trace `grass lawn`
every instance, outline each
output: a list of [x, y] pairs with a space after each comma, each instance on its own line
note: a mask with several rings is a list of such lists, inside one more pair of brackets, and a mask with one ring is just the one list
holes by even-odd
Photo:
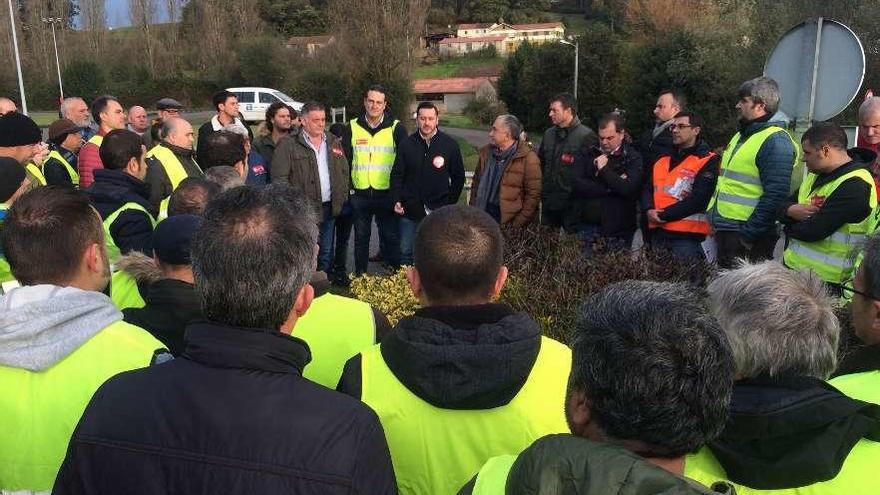
[[465, 170], [471, 172], [475, 170], [478, 158], [478, 150], [464, 139], [456, 137], [455, 139], [458, 144], [462, 154]]
[[562, 21], [565, 25], [566, 29], [565, 34], [568, 36], [575, 36], [583, 34], [590, 28], [590, 22], [584, 18], [582, 14], [564, 14], [548, 12], [546, 14], [556, 20]]
[[440, 119], [440, 126], [469, 129], [486, 129], [487, 126], [480, 125], [474, 122], [469, 116], [462, 114], [447, 113], [445, 114], [441, 114]]
[[457, 57], [441, 61], [435, 64], [429, 65], [423, 65], [416, 68], [412, 75], [413, 79], [444, 78], [460, 76], [477, 68], [496, 68], [500, 70], [504, 63], [504, 59], [500, 57], [492, 58]]

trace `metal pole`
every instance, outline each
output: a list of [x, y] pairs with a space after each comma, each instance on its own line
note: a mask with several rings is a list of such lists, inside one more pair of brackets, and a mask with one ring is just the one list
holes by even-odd
[[8, 0], [9, 11], [10, 15], [10, 21], [14, 47], [14, 51], [16, 63], [18, 80], [20, 92], [20, 96], [22, 109], [22, 113], [26, 114], [28, 113], [21, 67], [17, 38], [12, 0]]
[[808, 111], [808, 125], [812, 125], [813, 121], [817, 88], [818, 71], [821, 46], [821, 42], [823, 23], [823, 17], [818, 17], [817, 22], [817, 29], [815, 41], [815, 46], [812, 71], [810, 97]]
[[579, 58], [579, 42], [575, 42], [574, 46], [575, 50], [574, 71], [574, 86], [573, 95], [576, 101], [577, 100], [578, 92], [578, 80]]
[[59, 86], [60, 100], [63, 101], [64, 97], [62, 81], [60, 69], [60, 62], [57, 45], [55, 30], [55, 18], [50, 18], [49, 20], [51, 24], [52, 30], [54, 50], [55, 51], [56, 65]]

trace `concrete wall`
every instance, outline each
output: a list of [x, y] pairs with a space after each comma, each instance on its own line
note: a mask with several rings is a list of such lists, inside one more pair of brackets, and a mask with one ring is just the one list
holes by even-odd
[[475, 95], [472, 93], [467, 94], [446, 94], [444, 97], [444, 101], [447, 113], [462, 113], [467, 104], [475, 99]]

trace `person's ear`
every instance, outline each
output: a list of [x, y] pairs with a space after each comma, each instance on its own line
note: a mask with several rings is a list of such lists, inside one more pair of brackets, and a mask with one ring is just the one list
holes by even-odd
[[872, 300], [870, 305], [871, 311], [871, 330], [874, 335], [880, 337], [880, 301]]
[[279, 331], [284, 334], [291, 335], [297, 320], [303, 316], [309, 308], [314, 298], [314, 288], [308, 283], [301, 288], [296, 297], [287, 319], [282, 325]]
[[588, 401], [583, 390], [571, 390], [566, 398], [567, 403], [565, 408], [568, 412], [568, 420], [572, 433], [578, 436], [585, 437], [586, 432], [591, 421], [592, 417]]
[[409, 282], [410, 288], [413, 294], [417, 300], [422, 301], [423, 293], [423, 286], [422, 288], [420, 277], [416, 269], [412, 266], [408, 266], [406, 269], [406, 276]]
[[133, 176], [137, 176], [141, 165], [138, 157], [132, 157], [126, 165], [125, 170], [128, 174]]
[[490, 300], [496, 300], [499, 296], [508, 278], [509, 273], [508, 268], [503, 264], [499, 269], [499, 270], [490, 295]]
[[238, 161], [234, 166], [235, 169], [242, 178], [246, 178], [247, 176], [247, 168], [244, 162], [245, 161]]
[[98, 243], [91, 243], [85, 251], [83, 255], [83, 265], [87, 268], [88, 272], [94, 274], [94, 273], [103, 274], [104, 270], [103, 254], [102, 245]]

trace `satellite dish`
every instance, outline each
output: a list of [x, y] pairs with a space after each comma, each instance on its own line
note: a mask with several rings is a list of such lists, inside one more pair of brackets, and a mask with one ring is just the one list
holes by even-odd
[[828, 120], [844, 110], [858, 93], [864, 79], [865, 67], [865, 54], [860, 40], [845, 24], [820, 17], [808, 20], [794, 27], [783, 35], [765, 64], [764, 75], [777, 81], [780, 89], [780, 109], [795, 120], [808, 122]]

